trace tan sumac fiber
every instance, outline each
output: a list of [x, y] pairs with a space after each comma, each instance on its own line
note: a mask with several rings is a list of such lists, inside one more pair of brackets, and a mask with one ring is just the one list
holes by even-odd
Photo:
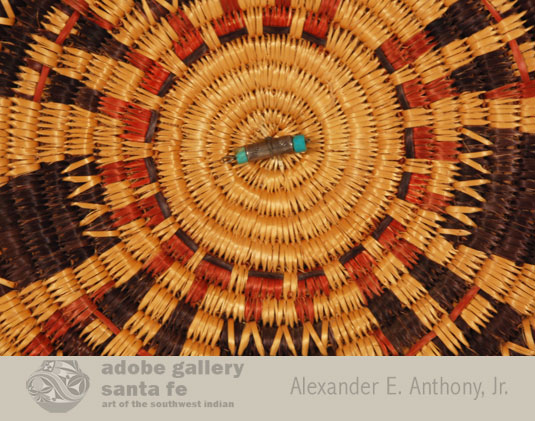
[[[372, 222], [383, 217], [401, 177], [401, 166], [398, 162], [403, 146], [401, 142], [402, 121], [395, 111], [395, 94], [391, 86], [369, 83], [364, 74], [361, 83], [352, 81], [352, 74], [358, 74], [358, 69], [344, 66], [338, 60], [326, 58], [307, 43], [288, 40], [284, 42], [270, 38], [238, 42], [224, 49], [225, 54], [205, 57], [169, 93], [161, 109], [161, 117], [172, 130], [157, 133], [155, 140], [157, 150], [174, 151], [158, 154], [155, 159], [162, 178], [161, 186], [169, 200], [171, 211], [185, 231], [198, 243], [239, 264], [250, 262], [254, 269], [284, 272], [316, 267], [346, 252], [366, 234]], [[254, 138], [284, 135], [302, 133], [311, 140], [309, 153], [243, 166], [222, 165], [221, 160], [226, 153]], [[245, 58], [238, 63], [226, 63], [223, 57], [237, 54]], [[370, 57], [363, 54], [361, 60], [365, 67]], [[332, 76], [339, 86], [328, 86]], [[373, 109], [385, 110], [375, 117]], [[229, 250], [225, 245], [229, 242], [236, 245]], [[368, 207], [367, 202], [375, 202], [375, 207]], [[180, 126], [181, 134], [172, 129]]]
[[[533, 57], [535, 9], [529, 0], [304, 0], [195, 0], [186, 4], [173, 0], [43, 0], [2, 2], [6, 17], [0, 20], [0, 264], [0, 355], [532, 355], [535, 301], [535, 157]], [[268, 138], [304, 135], [307, 150], [240, 164], [224, 159], [244, 147]]]

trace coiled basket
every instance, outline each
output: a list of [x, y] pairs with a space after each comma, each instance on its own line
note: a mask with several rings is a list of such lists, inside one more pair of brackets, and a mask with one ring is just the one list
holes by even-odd
[[[527, 0], [1, 0], [0, 43], [0, 355], [535, 355], [535, 258], [535, 1]], [[305, 135], [308, 150], [238, 165], [224, 160], [232, 151], [266, 138]]]

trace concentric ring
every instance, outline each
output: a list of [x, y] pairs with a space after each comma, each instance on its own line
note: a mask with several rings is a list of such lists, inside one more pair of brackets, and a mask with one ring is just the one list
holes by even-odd
[[[284, 273], [307, 270], [328, 263], [360, 242], [368, 224], [383, 217], [388, 197], [393, 197], [401, 174], [398, 153], [402, 151], [401, 120], [391, 119], [391, 128], [381, 131], [384, 137], [392, 139], [388, 148], [377, 136], [378, 124], [386, 125], [382, 119], [374, 116], [371, 110], [392, 107], [395, 102], [394, 90], [384, 86], [386, 94], [368, 98], [365, 94], [373, 88], [369, 84], [362, 86], [352, 77], [359, 69], [348, 68], [337, 61], [324, 58], [327, 53], [306, 42], [297, 42], [287, 38], [236, 42], [224, 46], [223, 56], [244, 55], [248, 60], [226, 67], [220, 63], [218, 50], [207, 56], [178, 81], [165, 98], [161, 113], [167, 124], [179, 127], [171, 136], [157, 133], [155, 141], [164, 150], [177, 150], [173, 156], [163, 155], [157, 162], [165, 195], [175, 198], [170, 204], [172, 213], [196, 243], [219, 256], [227, 252], [229, 242], [236, 246], [229, 256], [231, 264], [253, 264], [252, 269]], [[299, 158], [291, 157], [242, 166], [222, 165], [222, 158], [236, 148], [260, 139], [261, 133], [268, 136], [302, 133], [310, 139], [310, 151]], [[371, 209], [358, 204], [370, 199], [370, 190], [378, 204]], [[287, 119], [287, 125], [281, 127], [275, 116], [283, 114]], [[387, 179], [380, 177], [386, 167], [393, 167]], [[252, 257], [256, 255], [262, 256], [255, 263]], [[327, 86], [340, 86], [331, 91]], [[313, 69], [322, 69], [316, 75]]]

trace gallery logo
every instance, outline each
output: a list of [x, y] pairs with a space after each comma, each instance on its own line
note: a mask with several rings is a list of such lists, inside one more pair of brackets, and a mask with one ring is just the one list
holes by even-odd
[[37, 404], [47, 411], [55, 413], [63, 413], [68, 411], [75, 407], [84, 397], [89, 387], [89, 377], [80, 370], [77, 361], [61, 360], [48, 360], [43, 362], [40, 368], [32, 374], [27, 381], [26, 385], [28, 391]]

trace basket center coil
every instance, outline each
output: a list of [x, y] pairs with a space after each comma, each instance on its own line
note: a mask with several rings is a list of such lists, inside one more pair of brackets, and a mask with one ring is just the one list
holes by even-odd
[[[253, 269], [284, 273], [311, 270], [334, 261], [361, 241], [385, 214], [384, 209], [395, 194], [402, 172], [399, 160], [404, 154], [402, 121], [394, 111], [377, 114], [373, 110], [393, 108], [396, 102], [395, 89], [380, 80], [366, 79], [364, 72], [381, 65], [369, 52], [362, 49], [358, 58], [347, 64], [337, 55], [353, 48], [350, 38], [341, 35], [333, 47], [319, 48], [309, 42], [274, 36], [236, 41], [205, 57], [177, 82], [165, 98], [160, 117], [179, 127], [172, 138], [162, 131], [156, 134], [155, 142], [178, 150], [174, 166], [167, 166], [169, 156], [162, 154], [156, 161], [161, 176], [166, 197], [176, 197], [170, 203], [172, 213], [187, 226], [185, 230], [197, 244], [234, 265], [252, 263]], [[270, 136], [292, 135], [297, 132], [310, 139], [310, 150], [305, 154], [281, 155], [278, 159], [251, 163], [246, 166], [221, 165], [222, 158], [259, 134]], [[243, 61], [234, 62], [221, 60], [241, 53]], [[381, 205], [371, 208], [366, 205], [371, 199]]]

